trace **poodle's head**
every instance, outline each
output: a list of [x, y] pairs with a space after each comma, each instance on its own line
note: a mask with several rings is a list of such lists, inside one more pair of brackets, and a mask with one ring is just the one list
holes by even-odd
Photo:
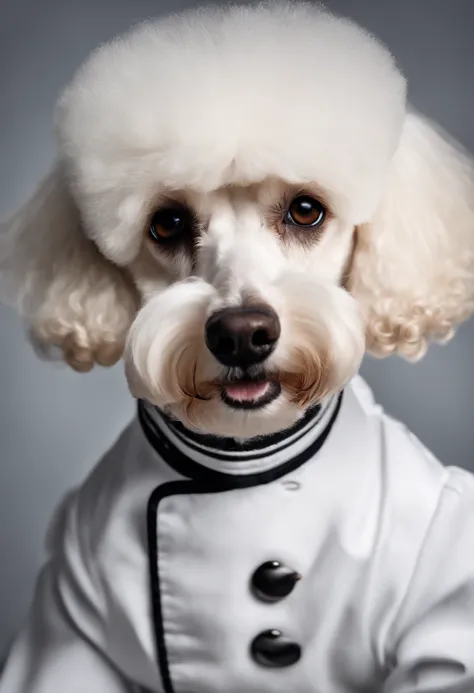
[[75, 369], [87, 370], [95, 363], [109, 365], [123, 356], [132, 393], [159, 406], [196, 430], [244, 438], [271, 432], [293, 424], [309, 406], [340, 390], [355, 373], [366, 349], [379, 357], [397, 352], [412, 359], [422, 356], [430, 337], [444, 341], [473, 309], [474, 220], [471, 161], [458, 147], [420, 116], [406, 112], [404, 80], [388, 51], [359, 27], [309, 3], [274, 3], [206, 9], [144, 24], [94, 53], [61, 96], [57, 112], [59, 162], [31, 200], [7, 224], [2, 243], [2, 281], [31, 324], [35, 341], [57, 346]]

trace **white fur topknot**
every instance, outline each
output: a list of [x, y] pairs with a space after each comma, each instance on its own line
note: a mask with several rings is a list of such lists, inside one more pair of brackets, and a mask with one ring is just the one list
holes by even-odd
[[354, 223], [366, 222], [373, 213], [390, 159], [397, 145], [405, 111], [405, 82], [386, 48], [350, 21], [336, 17], [316, 5], [272, 2], [253, 6], [207, 8], [140, 25], [125, 36], [97, 50], [79, 72], [59, 103], [57, 119], [63, 151], [70, 161], [75, 186], [81, 198], [94, 198], [85, 205], [88, 231], [120, 264], [130, 261], [137, 250], [127, 231], [130, 216], [142, 223], [150, 192], [160, 186], [175, 189], [192, 188], [206, 193], [228, 183], [250, 184], [271, 175], [295, 182], [315, 181], [330, 194], [338, 215]]

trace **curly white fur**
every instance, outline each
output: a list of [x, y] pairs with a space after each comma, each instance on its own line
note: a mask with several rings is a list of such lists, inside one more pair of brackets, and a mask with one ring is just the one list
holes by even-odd
[[0, 286], [7, 301], [14, 302], [30, 324], [33, 339], [38, 345], [59, 347], [68, 363], [78, 371], [89, 371], [95, 363], [108, 366], [120, 360], [126, 335], [137, 308], [137, 298], [130, 278], [104, 258], [83, 231], [78, 211], [68, 190], [61, 166], [57, 166], [43, 182], [28, 203], [4, 225], [0, 242]]
[[[273, 431], [296, 420], [307, 405], [342, 387], [357, 369], [365, 347], [378, 357], [396, 353], [412, 359], [422, 356], [430, 339], [447, 340], [474, 309], [474, 250], [473, 165], [469, 156], [433, 124], [415, 112], [406, 113], [405, 82], [388, 51], [361, 28], [310, 3], [272, 2], [226, 9], [209, 8], [138, 26], [125, 36], [98, 49], [82, 67], [60, 99], [57, 112], [59, 163], [30, 201], [2, 227], [0, 246], [0, 287], [30, 323], [36, 340], [59, 347], [72, 367], [87, 371], [95, 362], [107, 366], [119, 358], [126, 342], [125, 364], [132, 391], [167, 408], [192, 427], [242, 437]], [[255, 301], [268, 304], [279, 314], [282, 330], [279, 345], [266, 366], [281, 380], [284, 394], [267, 408], [249, 413], [231, 411], [220, 401], [218, 390], [224, 371], [204, 345], [204, 322], [215, 309]], [[171, 199], [187, 204], [199, 223], [193, 256], [165, 254], [146, 237], [150, 214]], [[320, 236], [311, 242], [286, 234], [281, 222], [285, 206], [301, 189], [324, 201], [329, 213]]]
[[472, 161], [465, 151], [434, 123], [413, 113], [408, 113], [399, 146], [393, 160], [387, 185], [378, 209], [370, 222], [359, 229], [358, 237], [359, 247], [355, 256], [350, 288], [366, 310], [368, 349], [376, 356], [385, 356], [397, 352], [412, 360], [424, 356], [430, 337], [443, 342], [451, 338], [457, 325], [467, 318], [474, 311], [474, 182]]

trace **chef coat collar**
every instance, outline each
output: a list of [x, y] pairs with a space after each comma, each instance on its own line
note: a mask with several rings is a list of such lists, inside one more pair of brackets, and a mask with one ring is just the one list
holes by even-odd
[[342, 393], [311, 409], [295, 425], [284, 431], [243, 442], [230, 438], [195, 433], [185, 428], [181, 423], [174, 420], [152, 405], [142, 400], [138, 404], [139, 421], [149, 442], [164, 461], [182, 476], [186, 478], [227, 487], [238, 487], [262, 484], [281, 477], [305, 463], [321, 448], [337, 418], [343, 397]]

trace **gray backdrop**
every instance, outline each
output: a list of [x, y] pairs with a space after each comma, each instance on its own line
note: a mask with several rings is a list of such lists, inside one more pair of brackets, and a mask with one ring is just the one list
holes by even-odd
[[[23, 325], [8, 308], [0, 308], [0, 658], [23, 616], [32, 592], [35, 576], [42, 559], [43, 537], [51, 512], [63, 492], [83, 477], [133, 413], [133, 403], [127, 393], [121, 366], [80, 377], [63, 367], [38, 361], [25, 341]], [[32, 189], [53, 159], [51, 116], [56, 97], [77, 66], [95, 46], [136, 21], [192, 3], [157, 0], [2, 0], [0, 28], [0, 217], [10, 213]], [[470, 0], [328, 0], [327, 7], [351, 16], [377, 34], [388, 44], [408, 77], [412, 104], [442, 123], [455, 136], [474, 151], [474, 101], [473, 78], [474, 52], [474, 2]], [[474, 323], [465, 324], [449, 347], [435, 347], [424, 361], [414, 366], [397, 359], [365, 362], [363, 373], [388, 411], [403, 420], [444, 462], [473, 468], [474, 422], [470, 412], [474, 404]]]

